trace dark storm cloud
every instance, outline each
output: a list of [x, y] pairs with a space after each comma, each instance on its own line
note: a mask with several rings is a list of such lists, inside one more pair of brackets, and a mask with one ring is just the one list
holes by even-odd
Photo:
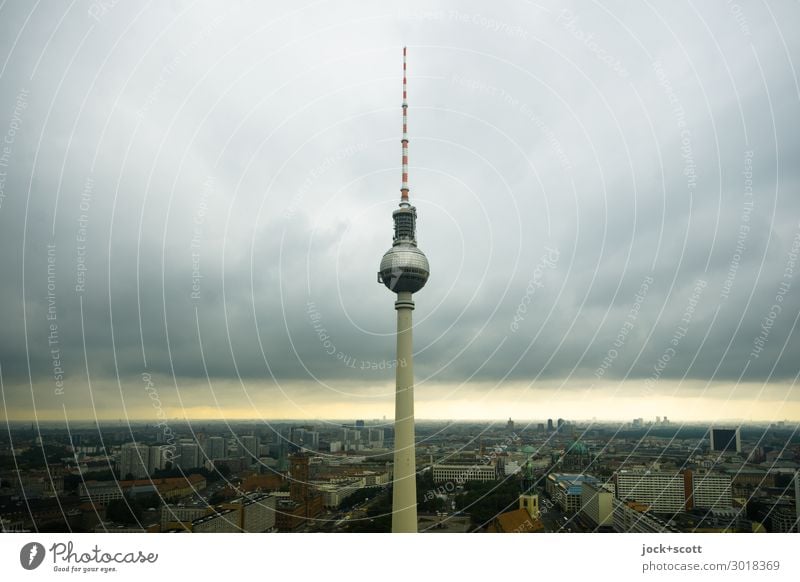
[[198, 384], [207, 376], [226, 383], [261, 381], [270, 386], [303, 381], [305, 391], [364, 390], [392, 382], [394, 298], [376, 282], [377, 263], [390, 244], [391, 214], [399, 190], [399, 46], [410, 45], [411, 194], [419, 210], [419, 239], [433, 266], [429, 285], [416, 297], [416, 377], [429, 389], [460, 382], [601, 381], [627, 379], [656, 391], [665, 380], [784, 381], [796, 374], [799, 267], [790, 257], [798, 239], [798, 93], [792, 67], [799, 41], [784, 30], [798, 8], [774, 16], [755, 3], [734, 15], [727, 6], [625, 7], [460, 3], [410, 4], [397, 11], [355, 2], [346, 5], [276, 6], [260, 14], [249, 4], [225, 14], [203, 9], [116, 7], [92, 14], [86, 5], [62, 14], [38, 9], [23, 28], [30, 6], [4, 5], [0, 132], [14, 131], [5, 169], [0, 224], [1, 361], [6, 397], [12, 404], [30, 398], [29, 375], [44, 398], [52, 399], [59, 369], [74, 399], [89, 378], [101, 387], [98, 407], [117, 408], [115, 396], [146, 371], [195, 387], [183, 393], [184, 402], [210, 401]]

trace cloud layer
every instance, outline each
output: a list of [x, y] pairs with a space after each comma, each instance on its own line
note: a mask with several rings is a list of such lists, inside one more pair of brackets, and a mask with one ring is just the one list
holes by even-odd
[[621, 417], [657, 405], [711, 418], [735, 401], [735, 416], [800, 418], [796, 391], [800, 273], [798, 84], [794, 66], [800, 43], [786, 25], [798, 18], [798, 6], [613, 6], [474, 2], [409, 2], [395, 9], [365, 2], [250, 5], [220, 13], [213, 5], [103, 6], [89, 3], [49, 11], [15, 3], [1, 8], [0, 124], [3, 142], [0, 220], [0, 357], [5, 411], [10, 417], [147, 418], [151, 413], [140, 375], [152, 373], [173, 416], [345, 417], [392, 414], [394, 299], [375, 279], [379, 259], [391, 242], [391, 212], [398, 202], [400, 179], [400, 46], [409, 45], [411, 196], [419, 211], [418, 238], [433, 268], [428, 286], [415, 297], [415, 368], [421, 415], [474, 417], [487, 394], [492, 415], [547, 416], [543, 402], [570, 401], [560, 416]]

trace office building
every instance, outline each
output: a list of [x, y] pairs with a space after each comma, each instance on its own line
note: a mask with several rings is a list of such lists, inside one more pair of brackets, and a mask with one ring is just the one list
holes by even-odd
[[581, 513], [591, 524], [595, 529], [613, 527], [613, 512], [614, 488], [608, 484], [595, 482], [585, 481], [581, 483]]
[[726, 428], [712, 428], [709, 430], [710, 444], [711, 451], [718, 452], [737, 453], [741, 452], [741, 441], [740, 430], [738, 427]]

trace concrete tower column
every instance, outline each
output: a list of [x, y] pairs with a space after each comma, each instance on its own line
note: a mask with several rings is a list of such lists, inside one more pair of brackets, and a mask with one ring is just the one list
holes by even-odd
[[392, 532], [417, 532], [416, 466], [415, 459], [414, 394], [412, 323], [412, 315], [414, 304], [411, 292], [399, 292], [395, 304], [397, 312], [397, 357], [396, 376], [395, 429]]

